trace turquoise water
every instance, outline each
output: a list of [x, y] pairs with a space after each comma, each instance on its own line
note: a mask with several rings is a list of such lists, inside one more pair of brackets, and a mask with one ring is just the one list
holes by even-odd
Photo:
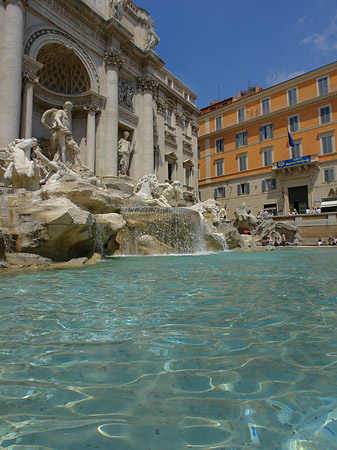
[[337, 448], [337, 356], [336, 249], [308, 249], [290, 248], [258, 253], [230, 252], [200, 256], [114, 258], [97, 266], [73, 270], [42, 271], [1, 276], [0, 329], [0, 448], [15, 450], [55, 449], [59, 450], [112, 449], [162, 450], [202, 449], [329, 450]]

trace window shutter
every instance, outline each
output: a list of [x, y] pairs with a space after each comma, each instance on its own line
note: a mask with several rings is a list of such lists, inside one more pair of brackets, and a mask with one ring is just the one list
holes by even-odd
[[249, 183], [246, 183], [245, 185], [246, 189], [246, 193], [249, 194], [250, 192], [250, 188]]
[[239, 135], [237, 132], [235, 140], [236, 144], [236, 148], [240, 147], [239, 146]]
[[214, 191], [214, 199], [216, 199], [218, 197], [217, 192], [217, 188], [215, 188]]
[[260, 125], [259, 132], [260, 141], [263, 141], [264, 137], [264, 133], [263, 132], [264, 128], [265, 127], [261, 126]]
[[266, 191], [266, 180], [262, 180], [262, 191]]
[[241, 186], [239, 183], [237, 186], [237, 195], [241, 195], [242, 191], [241, 193]]
[[272, 189], [276, 189], [276, 179], [275, 178], [271, 180], [272, 182], [271, 183]]
[[248, 133], [246, 130], [243, 135], [243, 143], [244, 145], [248, 145]]

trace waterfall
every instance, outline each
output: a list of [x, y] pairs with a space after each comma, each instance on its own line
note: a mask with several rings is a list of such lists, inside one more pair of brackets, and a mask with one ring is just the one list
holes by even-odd
[[203, 226], [198, 212], [182, 208], [162, 208], [140, 207], [121, 208], [121, 214], [127, 224], [120, 234], [120, 254], [125, 255], [154, 254], [189, 254], [205, 252], [206, 248], [204, 240]]

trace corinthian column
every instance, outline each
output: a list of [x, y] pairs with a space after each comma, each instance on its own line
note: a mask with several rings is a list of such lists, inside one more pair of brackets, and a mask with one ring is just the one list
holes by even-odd
[[86, 162], [88, 167], [95, 173], [96, 151], [96, 113], [100, 111], [100, 107], [91, 102], [84, 106], [84, 108], [87, 112], [87, 160]]
[[[0, 148], [4, 148], [11, 141], [19, 137], [20, 129], [21, 99], [22, 67], [23, 42], [24, 30], [24, 0], [5, 0], [5, 10], [2, 19], [2, 49], [5, 50], [5, 64], [1, 64], [0, 100], [1, 104], [0, 113]], [[4, 56], [3, 50], [2, 57]]]
[[137, 161], [139, 165], [141, 163], [142, 170], [140, 176], [153, 173], [154, 171], [154, 147], [153, 114], [153, 94], [157, 91], [158, 85], [152, 76], [148, 75], [143, 77], [138, 78], [138, 86], [142, 96], [142, 106], [139, 115], [139, 125], [141, 140], [141, 161]]
[[33, 74], [25, 73], [23, 77], [24, 90], [23, 91], [22, 109], [21, 122], [21, 137], [28, 138], [32, 137], [33, 110], [33, 94], [34, 84], [38, 82], [38, 77], [31, 75]]
[[113, 50], [110, 50], [106, 52], [104, 59], [106, 71], [106, 106], [104, 116], [104, 126], [105, 130], [104, 141], [104, 146], [97, 162], [97, 167], [98, 175], [107, 178], [117, 176], [118, 156], [118, 72], [124, 61], [124, 59], [121, 54]]

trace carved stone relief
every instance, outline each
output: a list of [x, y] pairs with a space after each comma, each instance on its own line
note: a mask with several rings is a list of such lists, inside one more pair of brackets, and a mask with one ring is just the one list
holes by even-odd
[[134, 93], [134, 84], [124, 79], [120, 79], [119, 82], [119, 93], [118, 91], [119, 104], [128, 108], [132, 110], [134, 109], [133, 103]]

